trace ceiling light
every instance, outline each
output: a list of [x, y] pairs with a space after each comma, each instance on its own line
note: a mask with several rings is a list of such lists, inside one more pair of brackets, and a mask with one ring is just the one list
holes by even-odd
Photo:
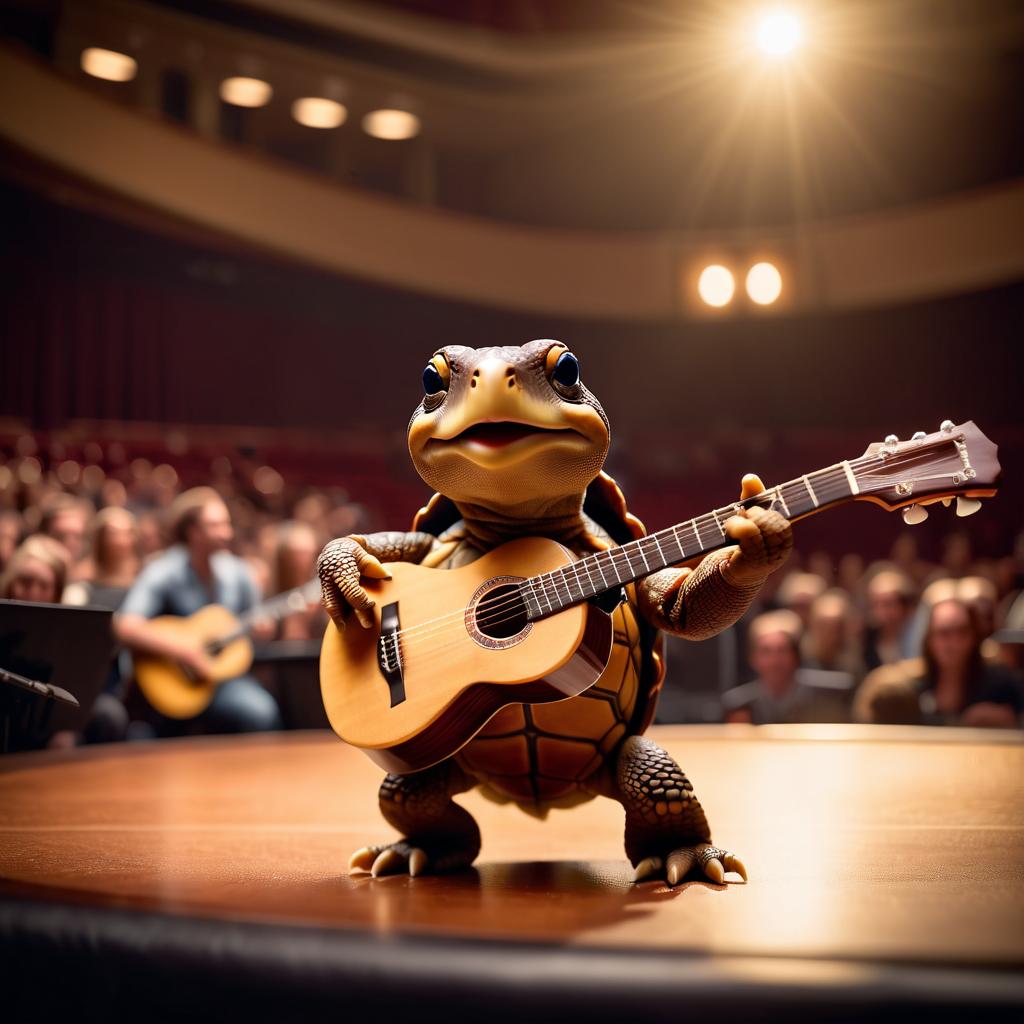
[[330, 129], [338, 127], [344, 123], [348, 115], [346, 107], [340, 103], [326, 98], [314, 97], [306, 97], [295, 100], [292, 106], [292, 116], [299, 123], [308, 127], [322, 129]]
[[761, 305], [769, 305], [775, 302], [781, 293], [782, 287], [782, 279], [779, 270], [772, 264], [768, 262], [760, 262], [751, 267], [746, 278], [746, 291], [752, 301]]
[[375, 138], [389, 140], [402, 140], [412, 138], [419, 133], [421, 125], [420, 119], [413, 113], [397, 109], [378, 109], [366, 114], [362, 123], [364, 131]]
[[764, 15], [758, 25], [757, 39], [760, 49], [766, 54], [773, 57], [779, 57], [787, 55], [794, 51], [802, 40], [802, 30], [800, 21], [794, 14], [786, 12], [775, 12]]
[[80, 61], [82, 69], [91, 76], [110, 81], [121, 82], [129, 81], [135, 78], [137, 71], [137, 61], [126, 54], [102, 48], [90, 47], [82, 51]]
[[220, 96], [223, 101], [236, 106], [251, 108], [256, 108], [264, 106], [269, 102], [273, 94], [273, 89], [269, 83], [261, 79], [246, 77], [230, 77], [222, 81], [220, 87]]
[[735, 288], [735, 282], [732, 274], [726, 267], [719, 265], [710, 265], [705, 267], [700, 276], [698, 284], [698, 291], [703, 301], [707, 304], [714, 307], [721, 307], [729, 303], [733, 296]]

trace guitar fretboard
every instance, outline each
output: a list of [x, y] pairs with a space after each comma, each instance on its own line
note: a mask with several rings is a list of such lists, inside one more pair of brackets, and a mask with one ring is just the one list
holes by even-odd
[[834, 466], [805, 475], [767, 490], [760, 494], [622, 545], [581, 558], [555, 570], [526, 579], [518, 585], [530, 621], [541, 619], [615, 588], [637, 580], [663, 568], [690, 560], [734, 543], [725, 532], [726, 521], [741, 509], [757, 506], [775, 510], [792, 521], [853, 497], [859, 492], [855, 468], [846, 460]]

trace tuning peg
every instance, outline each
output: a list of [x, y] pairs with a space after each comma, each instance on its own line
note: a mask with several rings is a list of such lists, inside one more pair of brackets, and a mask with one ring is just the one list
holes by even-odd
[[923, 507], [917, 504], [913, 504], [904, 508], [902, 513], [904, 521], [907, 525], [916, 525], [925, 521], [928, 517], [928, 511]]
[[943, 506], [947, 508], [951, 505], [953, 500], [952, 497], [946, 497], [941, 499]]
[[924, 431], [916, 431], [912, 436], [911, 440], [914, 441], [925, 439], [926, 435]]
[[956, 515], [959, 517], [966, 517], [971, 515], [978, 511], [981, 507], [981, 501], [968, 497], [958, 496], [956, 504]]
[[940, 430], [944, 433], [951, 433], [955, 429], [955, 425], [952, 420], [947, 419], [942, 421], [940, 425]]
[[894, 446], [898, 443], [898, 439], [897, 435], [893, 434], [888, 434], [885, 439], [885, 444], [890, 446]]

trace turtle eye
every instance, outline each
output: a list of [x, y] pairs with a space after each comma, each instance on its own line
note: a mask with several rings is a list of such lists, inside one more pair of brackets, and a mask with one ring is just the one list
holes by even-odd
[[579, 383], [580, 377], [579, 361], [571, 352], [565, 351], [558, 358], [552, 372], [552, 379], [564, 387], [570, 388]]
[[436, 367], [433, 363], [428, 363], [423, 372], [423, 384], [424, 392], [428, 395], [435, 395], [445, 389], [445, 384], [441, 376]]
[[442, 354], [438, 353], [433, 356], [424, 369], [422, 377], [424, 391], [427, 397], [443, 398], [443, 393], [448, 390], [451, 372], [448, 362]]

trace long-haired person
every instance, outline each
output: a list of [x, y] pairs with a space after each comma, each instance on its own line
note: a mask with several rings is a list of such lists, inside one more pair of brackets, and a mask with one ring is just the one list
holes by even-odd
[[1011, 728], [1019, 726], [1024, 708], [1024, 693], [1020, 680], [1003, 666], [987, 661], [982, 652], [985, 636], [975, 608], [962, 599], [955, 597], [938, 601], [930, 607], [921, 656], [882, 667], [867, 676], [855, 699], [855, 713], [860, 720], [880, 723], [947, 724]]
[[67, 579], [70, 559], [68, 552], [59, 542], [48, 536], [34, 535], [26, 539], [13, 553], [0, 577], [0, 598], [30, 602], [61, 603]]

